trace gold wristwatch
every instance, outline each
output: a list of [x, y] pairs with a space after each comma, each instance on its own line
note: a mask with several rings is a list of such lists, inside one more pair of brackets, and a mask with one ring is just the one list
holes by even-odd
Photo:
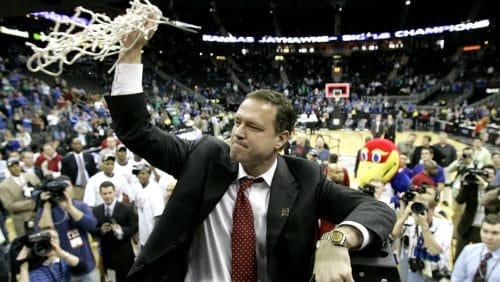
[[346, 235], [340, 231], [336, 230], [331, 231], [323, 234], [321, 238], [321, 240], [326, 240], [337, 246], [339, 246], [344, 247], [349, 249], [349, 243]]

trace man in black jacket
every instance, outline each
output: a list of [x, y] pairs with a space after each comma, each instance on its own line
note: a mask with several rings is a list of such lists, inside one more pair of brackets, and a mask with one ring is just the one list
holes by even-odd
[[[143, 157], [154, 166], [172, 175], [179, 181], [157, 225], [129, 274], [129, 281], [238, 281], [238, 275], [247, 281], [309, 281], [314, 271], [316, 280], [353, 281], [350, 265], [349, 249], [378, 248], [391, 231], [396, 216], [388, 206], [360, 192], [337, 185], [326, 179], [317, 164], [303, 159], [278, 154], [293, 132], [296, 116], [292, 104], [283, 94], [268, 90], [256, 91], [247, 96], [235, 115], [230, 145], [210, 135], [189, 143], [163, 131], [151, 124], [141, 84], [142, 71], [141, 52], [146, 40], [140, 35], [136, 43], [119, 57], [111, 98], [106, 96], [116, 134], [126, 146]], [[334, 230], [325, 234], [316, 249], [315, 231], [320, 217], [339, 224]], [[254, 224], [246, 224], [247, 240], [241, 240], [242, 230], [232, 227], [239, 226], [240, 214], [252, 214]], [[245, 254], [240, 250], [244, 244]]]
[[99, 238], [101, 250], [101, 255], [105, 271], [114, 270], [116, 277], [112, 281], [120, 282], [126, 280], [126, 276], [132, 265], [134, 260], [134, 252], [130, 241], [132, 236], [138, 232], [138, 225], [137, 216], [131, 205], [123, 203], [117, 201], [115, 188], [113, 183], [109, 181], [105, 181], [100, 186], [100, 194], [104, 203], [93, 208], [93, 213], [98, 221], [97, 228], [91, 233], [94, 237]]

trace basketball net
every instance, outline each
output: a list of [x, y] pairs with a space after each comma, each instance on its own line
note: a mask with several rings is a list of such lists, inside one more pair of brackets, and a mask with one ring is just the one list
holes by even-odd
[[[56, 77], [62, 73], [64, 65], [71, 65], [83, 56], [89, 56], [97, 60], [102, 61], [107, 57], [127, 51], [121, 41], [127, 35], [134, 31], [138, 31], [134, 44], [142, 35], [148, 40], [147, 36], [156, 30], [159, 24], [166, 24], [185, 31], [196, 33], [201, 27], [163, 17], [161, 10], [146, 0], [130, 0], [131, 7], [127, 9], [125, 14], [112, 19], [104, 14], [96, 13], [82, 7], [76, 7], [74, 17], [78, 17], [83, 14], [89, 15], [90, 20], [88, 25], [66, 20], [57, 20], [52, 32], [47, 35], [41, 32], [41, 41], [48, 43], [43, 49], [30, 42], [25, 43], [35, 52], [27, 61], [27, 68], [34, 73], [40, 71]], [[116, 62], [108, 72], [112, 72], [116, 66]], [[48, 69], [55, 64], [56, 71]]]

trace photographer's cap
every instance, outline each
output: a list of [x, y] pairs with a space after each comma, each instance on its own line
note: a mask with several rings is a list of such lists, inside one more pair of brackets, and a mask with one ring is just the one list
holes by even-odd
[[103, 157], [103, 161], [106, 161], [111, 160], [115, 161], [116, 159], [114, 155], [115, 154], [106, 154], [104, 158]]
[[20, 160], [17, 158], [9, 158], [7, 161], [7, 166], [9, 167], [15, 164], [19, 164], [18, 165], [20, 164]]
[[319, 155], [318, 151], [316, 149], [312, 149], [307, 153], [312, 156], [318, 157]]
[[120, 151], [125, 150], [126, 152], [127, 148], [124, 144], [119, 144], [117, 147], [117, 151]]
[[147, 164], [143, 163], [139, 163], [141, 164], [136, 165], [132, 171], [133, 174], [136, 175], [142, 170], [147, 171], [145, 172], [151, 173], [151, 167]]

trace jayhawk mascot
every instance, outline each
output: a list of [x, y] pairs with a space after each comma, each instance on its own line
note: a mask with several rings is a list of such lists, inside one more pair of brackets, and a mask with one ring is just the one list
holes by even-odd
[[409, 176], [401, 170], [399, 151], [396, 145], [388, 139], [373, 139], [365, 144], [365, 146], [359, 151], [359, 164], [357, 172], [357, 179], [359, 187], [362, 188], [366, 186], [373, 178], [381, 178], [386, 183], [390, 183], [393, 189], [394, 195], [391, 200], [397, 208], [399, 205], [398, 193], [405, 192], [407, 191], [411, 183]]

